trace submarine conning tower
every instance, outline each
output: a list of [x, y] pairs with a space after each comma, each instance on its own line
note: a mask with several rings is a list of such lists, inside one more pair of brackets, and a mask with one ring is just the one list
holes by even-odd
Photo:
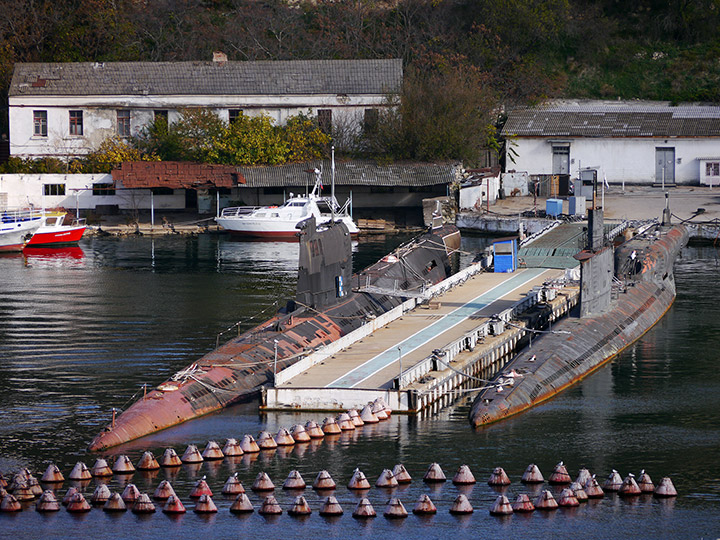
[[606, 312], [610, 306], [612, 287], [612, 280], [614, 273], [614, 247], [606, 242], [604, 232], [604, 220], [602, 208], [596, 207], [588, 210], [588, 242], [586, 248], [574, 257], [580, 261], [581, 270], [580, 291], [580, 319]]

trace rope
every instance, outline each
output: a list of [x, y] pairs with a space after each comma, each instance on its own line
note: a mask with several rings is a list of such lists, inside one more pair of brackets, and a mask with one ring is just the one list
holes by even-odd
[[[487, 383], [491, 383], [492, 381], [485, 379], [479, 378], [465, 373], [451, 366], [446, 361], [442, 360], [436, 356], [436, 359], [441, 363], [451, 370], [469, 379], [481, 382]], [[489, 387], [497, 386], [498, 385], [493, 385]]]
[[533, 329], [516, 325], [508, 321], [505, 321], [505, 324], [521, 330], [538, 334], [566, 334], [570, 335], [573, 334], [569, 331], [565, 331], [561, 330], [560, 331], [552, 330], [541, 330]]

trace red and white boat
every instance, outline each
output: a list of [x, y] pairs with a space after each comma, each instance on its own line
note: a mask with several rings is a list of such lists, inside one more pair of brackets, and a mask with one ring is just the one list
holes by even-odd
[[8, 209], [0, 211], [0, 253], [9, 252], [20, 252], [34, 234], [40, 227], [43, 223], [43, 216], [42, 212], [31, 210], [13, 210]]
[[84, 219], [74, 220], [72, 224], [68, 225], [63, 224], [66, 214], [64, 213], [45, 214], [43, 223], [26, 245], [30, 247], [45, 246], [55, 246], [71, 244], [76, 244], [82, 237], [86, 228], [86, 224]]

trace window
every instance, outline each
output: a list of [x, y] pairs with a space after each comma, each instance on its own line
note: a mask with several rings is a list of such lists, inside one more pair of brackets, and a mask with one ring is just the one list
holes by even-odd
[[237, 121], [242, 114], [243, 114], [243, 110], [241, 109], [229, 109], [229, 123], [232, 124]]
[[117, 134], [121, 137], [130, 137], [130, 110], [117, 110]]
[[160, 132], [167, 133], [168, 129], [168, 110], [154, 110], [154, 118], [155, 124], [157, 128]]
[[327, 134], [331, 133], [332, 125], [332, 111], [329, 109], [318, 109], [317, 113], [318, 123], [320, 130]]
[[160, 118], [164, 119], [167, 124], [168, 120], [168, 110], [155, 110], [154, 113], [154, 117], [156, 120]]
[[707, 162], [706, 165], [706, 176], [720, 176], [720, 162]]
[[34, 136], [47, 137], [47, 111], [43, 110], [37, 110], [33, 112]]
[[43, 187], [44, 191], [44, 195], [49, 196], [65, 196], [65, 184], [44, 184]]
[[74, 111], [70, 110], [69, 113], [69, 134], [75, 136], [83, 136], [83, 111]]
[[92, 187], [92, 196], [104, 196], [115, 195], [115, 189], [112, 183], [95, 183]]
[[379, 118], [379, 113], [378, 109], [364, 109], [364, 123], [363, 128], [367, 133], [371, 133], [376, 132]]

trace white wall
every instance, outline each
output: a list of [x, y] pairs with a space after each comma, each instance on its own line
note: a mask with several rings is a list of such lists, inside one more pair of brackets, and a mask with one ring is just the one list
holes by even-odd
[[[670, 139], [625, 138], [621, 139], [562, 139], [570, 142], [570, 173], [572, 177], [578, 177], [579, 168], [597, 167], [599, 179], [607, 177], [608, 182], [617, 183], [622, 182], [648, 184], [663, 181], [655, 178], [655, 149], [659, 147], [668, 148], [675, 148], [675, 181], [679, 184], [698, 184], [700, 180], [698, 157], [717, 154], [720, 147], [720, 140], [706, 139]], [[513, 142], [513, 148], [518, 154], [514, 163], [507, 165], [508, 170], [526, 171], [530, 174], [552, 174], [552, 144], [545, 139], [525, 138], [515, 138]]]
[[[460, 210], [475, 210], [480, 211], [483, 203], [487, 201], [489, 195], [491, 205], [494, 204], [497, 198], [500, 182], [499, 177], [490, 177], [482, 180], [482, 182], [475, 185], [460, 188], [459, 201]], [[489, 186], [489, 194], [488, 193], [488, 184]]]

